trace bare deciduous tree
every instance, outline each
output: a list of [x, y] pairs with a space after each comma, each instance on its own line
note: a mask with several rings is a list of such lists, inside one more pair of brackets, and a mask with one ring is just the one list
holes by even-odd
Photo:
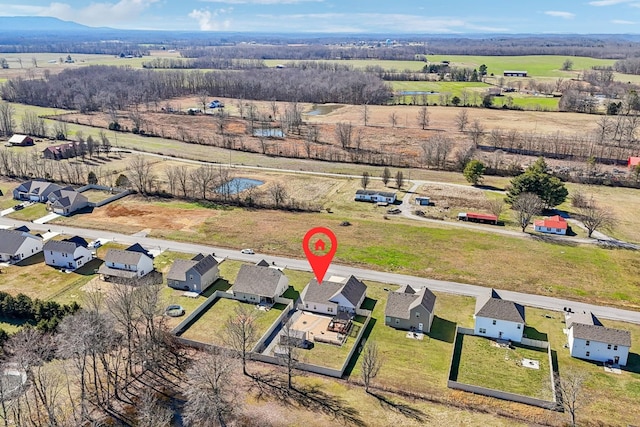
[[535, 194], [526, 192], [520, 194], [513, 203], [512, 207], [516, 214], [516, 219], [522, 230], [524, 232], [533, 217], [540, 214], [544, 207], [544, 202]]
[[242, 393], [238, 393], [233, 374], [235, 362], [234, 358], [222, 349], [210, 349], [203, 357], [199, 358], [187, 372], [187, 382], [184, 393], [186, 397], [186, 401], [184, 409], [184, 421], [186, 426], [226, 426], [229, 420], [240, 410]]
[[278, 182], [272, 184], [269, 188], [269, 192], [271, 196], [273, 202], [276, 208], [281, 207], [285, 203], [288, 196], [286, 188], [282, 183], [276, 183]]
[[364, 126], [368, 126], [369, 116], [369, 108], [368, 104], [363, 104], [362, 109], [362, 115]]
[[398, 189], [401, 189], [403, 187], [405, 180], [404, 181], [404, 176], [402, 171], [398, 171], [395, 177], [396, 185]]
[[504, 208], [505, 204], [503, 200], [501, 199], [491, 199], [486, 202], [486, 207], [489, 212], [499, 218]]
[[228, 346], [239, 353], [242, 361], [242, 370], [244, 375], [248, 375], [246, 368], [246, 362], [250, 352], [258, 337], [255, 321], [256, 317], [251, 306], [247, 305], [242, 305], [235, 308], [235, 313], [226, 320], [224, 328], [224, 341]]
[[484, 128], [478, 119], [475, 119], [471, 125], [468, 132], [474, 147], [478, 147], [481, 142], [484, 134]]
[[130, 177], [131, 182], [141, 194], [145, 195], [151, 192], [155, 179], [155, 175], [153, 174], [151, 162], [141, 155], [136, 155], [129, 161]]
[[426, 130], [426, 129], [429, 125], [430, 122], [428, 109], [426, 105], [423, 105], [420, 109], [417, 116], [418, 120], [418, 124], [421, 126], [422, 130]]
[[468, 113], [466, 109], [461, 109], [458, 113], [455, 118], [455, 122], [457, 127], [460, 132], [464, 132], [467, 125], [469, 121]]
[[586, 379], [586, 373], [573, 370], [557, 376], [556, 382], [556, 389], [560, 398], [560, 403], [564, 409], [568, 412], [571, 418], [571, 426], [576, 427], [576, 419], [578, 411], [584, 403], [585, 396], [584, 383]]
[[385, 167], [382, 173], [381, 177], [382, 181], [386, 187], [389, 182], [391, 177], [391, 173], [388, 167]]
[[598, 206], [592, 197], [586, 204], [578, 209], [578, 213], [582, 222], [587, 230], [589, 239], [592, 236], [593, 232], [599, 229], [603, 229], [607, 230], [612, 228], [615, 223], [615, 218], [611, 211], [605, 208]]
[[6, 102], [0, 102], [0, 135], [9, 136], [13, 135], [14, 129], [14, 118], [15, 110], [12, 105]]
[[396, 112], [394, 111], [390, 113], [389, 118], [390, 123], [392, 127], [393, 128], [395, 128], [397, 126], [398, 122], [398, 117]]
[[361, 179], [361, 184], [362, 188], [366, 190], [370, 182], [370, 175], [368, 171], [364, 171], [362, 174]]
[[361, 362], [361, 374], [365, 387], [365, 392], [369, 393], [369, 387], [372, 381], [378, 374], [383, 364], [382, 356], [380, 355], [378, 347], [376, 343], [372, 341], [368, 341], [365, 345], [361, 355], [360, 354]]
[[277, 346], [276, 355], [280, 362], [285, 368], [287, 372], [288, 389], [293, 389], [293, 379], [299, 360], [299, 349], [297, 344], [301, 338], [298, 336], [298, 332], [293, 329], [291, 319], [290, 319], [283, 324], [280, 336], [280, 341]]
[[336, 133], [336, 137], [343, 149], [348, 149], [351, 147], [353, 135], [353, 127], [351, 123], [340, 122], [336, 124], [335, 133]]
[[141, 427], [153, 427], [170, 425], [173, 415], [172, 409], [168, 406], [168, 402], [161, 400], [160, 395], [155, 393], [151, 390], [143, 393], [141, 399], [136, 405], [137, 413], [137, 422], [136, 426]]

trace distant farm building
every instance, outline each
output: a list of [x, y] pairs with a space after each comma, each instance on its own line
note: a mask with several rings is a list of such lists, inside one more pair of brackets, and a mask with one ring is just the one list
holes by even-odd
[[506, 70], [503, 72], [503, 76], [508, 77], [526, 77], [528, 76], [528, 72], [524, 70]]
[[565, 219], [558, 215], [556, 215], [546, 219], [534, 221], [534, 229], [539, 232], [546, 233], [562, 235], [566, 235], [568, 227], [568, 225]]
[[633, 168], [639, 165], [640, 165], [640, 157], [629, 157], [628, 160], [627, 164], [629, 168]]
[[43, 150], [43, 156], [48, 159], [53, 160], [67, 159], [75, 157], [81, 154], [82, 148], [79, 143], [75, 142], [71, 142], [53, 146], [49, 146]]
[[462, 212], [457, 215], [458, 220], [465, 221], [483, 223], [492, 224], [497, 225], [498, 221], [498, 217], [494, 215], [490, 214], [486, 214], [469, 212]]
[[369, 190], [365, 190], [361, 189], [356, 191], [355, 200], [376, 203], [395, 203], [396, 199], [396, 193], [390, 192], [384, 192]]
[[9, 139], [8, 143], [12, 146], [30, 146], [34, 145], [34, 141], [31, 137], [24, 135], [19, 134], [15, 134]]

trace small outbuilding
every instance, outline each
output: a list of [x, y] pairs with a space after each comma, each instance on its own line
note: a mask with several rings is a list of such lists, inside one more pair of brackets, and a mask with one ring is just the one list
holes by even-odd
[[12, 146], [33, 146], [34, 144], [34, 140], [30, 137], [26, 135], [19, 134], [15, 134], [9, 139], [8, 143]]
[[396, 203], [396, 193], [390, 192], [386, 192], [360, 189], [356, 191], [355, 200], [376, 203]]
[[639, 165], [640, 165], [640, 157], [628, 157], [628, 159], [627, 164], [628, 168], [633, 168]]
[[506, 77], [527, 77], [529, 73], [525, 70], [505, 70], [502, 74]]
[[534, 221], [534, 227], [535, 231], [545, 233], [562, 235], [566, 235], [568, 229], [568, 225], [566, 220], [558, 215], [556, 215], [549, 218]]
[[430, 198], [428, 197], [417, 197], [415, 198], [416, 204], [417, 204], [421, 206], [429, 206], [430, 204]]

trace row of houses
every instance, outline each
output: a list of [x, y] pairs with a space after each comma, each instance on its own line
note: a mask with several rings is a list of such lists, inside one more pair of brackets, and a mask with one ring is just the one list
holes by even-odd
[[37, 202], [46, 204], [49, 211], [62, 215], [69, 215], [88, 206], [89, 204], [88, 198], [80, 193], [70, 186], [63, 186], [46, 181], [36, 180], [29, 180], [21, 184], [13, 190], [13, 198], [16, 200]]

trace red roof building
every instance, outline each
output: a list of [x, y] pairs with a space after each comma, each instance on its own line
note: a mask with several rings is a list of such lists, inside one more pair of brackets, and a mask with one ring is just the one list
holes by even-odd
[[488, 214], [469, 212], [458, 213], [458, 220], [483, 223], [488, 223], [496, 225], [498, 222], [498, 217], [494, 215]]
[[640, 165], [640, 157], [629, 157], [628, 160], [628, 167], [631, 168]]
[[558, 215], [556, 215], [549, 218], [534, 221], [534, 229], [539, 232], [563, 235], [566, 235], [568, 227], [568, 225], [565, 219]]

